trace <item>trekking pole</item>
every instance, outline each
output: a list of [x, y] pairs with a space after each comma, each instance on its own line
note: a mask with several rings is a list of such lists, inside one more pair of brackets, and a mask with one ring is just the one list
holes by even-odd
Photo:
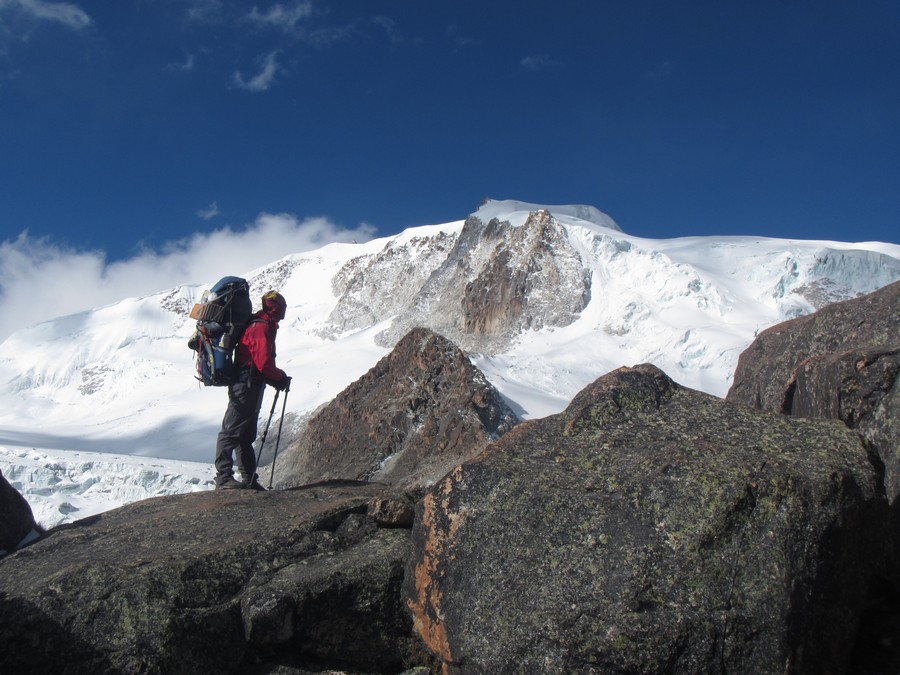
[[[275, 465], [277, 458], [285, 412], [286, 405], [289, 389], [285, 389], [285, 395], [283, 400], [282, 413], [279, 423], [278, 435], [277, 436], [275, 450], [273, 458], [268, 489], [271, 490], [273, 482]], [[273, 408], [274, 410], [274, 403]]]
[[276, 389], [276, 391], [271, 410], [262, 436], [256, 459], [256, 465], [258, 468], [261, 457], [263, 448], [265, 443], [271, 421], [274, 414], [275, 408], [280, 392]]

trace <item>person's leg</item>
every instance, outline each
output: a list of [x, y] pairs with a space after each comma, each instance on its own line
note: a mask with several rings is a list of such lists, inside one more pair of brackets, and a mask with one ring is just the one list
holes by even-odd
[[257, 465], [254, 444], [257, 435], [259, 414], [261, 409], [265, 386], [261, 381], [250, 385], [246, 392], [246, 421], [241, 429], [236, 464], [245, 485], [252, 483], [256, 478]]
[[[254, 384], [239, 382], [228, 387], [229, 403], [223, 418], [222, 426], [217, 439], [215, 466], [216, 466], [216, 484], [220, 486], [234, 480], [234, 463], [241, 472], [246, 458], [244, 439], [250, 427], [255, 435], [263, 383]], [[238, 450], [238, 456], [234, 457], [234, 450]], [[255, 456], [251, 465], [255, 468]]]
[[229, 401], [222, 422], [221, 428], [217, 438], [215, 460], [216, 476], [215, 481], [217, 485], [222, 485], [233, 478], [233, 451], [239, 443], [239, 430], [241, 425], [240, 412], [236, 403], [232, 385], [228, 389]]

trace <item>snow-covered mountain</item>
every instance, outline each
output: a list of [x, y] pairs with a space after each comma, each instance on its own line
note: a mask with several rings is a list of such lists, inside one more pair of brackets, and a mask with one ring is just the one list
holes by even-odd
[[[618, 366], [652, 362], [681, 384], [721, 396], [727, 391], [739, 354], [761, 329], [837, 301], [870, 292], [900, 278], [900, 246], [878, 242], [852, 243], [743, 237], [704, 237], [652, 240], [626, 235], [611, 218], [590, 206], [542, 206], [510, 201], [491, 201], [463, 221], [412, 228], [397, 235], [360, 244], [333, 244], [312, 252], [290, 255], [257, 270], [222, 270], [222, 274], [247, 277], [254, 298], [273, 287], [285, 294], [289, 307], [278, 337], [278, 364], [294, 377], [287, 408], [298, 417], [325, 403], [374, 365], [411, 327], [424, 324], [460, 345], [523, 418], [541, 417], [562, 410], [577, 390]], [[59, 465], [57, 451], [103, 453], [149, 458], [154, 461], [210, 463], [227, 393], [221, 388], [201, 388], [193, 378], [194, 364], [186, 343], [195, 327], [187, 314], [207, 286], [174, 286], [153, 295], [46, 322], [11, 335], [0, 348], [0, 470], [32, 503], [53, 493], [39, 476], [20, 471], [25, 452]], [[87, 506], [73, 512], [71, 499], [66, 514], [38, 516], [47, 525], [87, 514]], [[200, 481], [183, 484], [184, 490], [209, 488], [198, 475], [184, 471]]]

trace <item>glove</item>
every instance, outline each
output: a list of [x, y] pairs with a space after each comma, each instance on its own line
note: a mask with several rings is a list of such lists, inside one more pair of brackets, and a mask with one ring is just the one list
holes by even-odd
[[291, 377], [285, 376], [283, 379], [276, 381], [269, 382], [276, 390], [281, 391], [289, 391], [290, 387]]

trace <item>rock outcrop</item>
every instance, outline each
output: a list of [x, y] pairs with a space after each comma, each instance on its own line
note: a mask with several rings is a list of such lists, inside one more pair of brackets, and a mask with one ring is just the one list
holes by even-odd
[[380, 344], [390, 346], [412, 328], [424, 325], [452, 340], [463, 349], [483, 353], [495, 353], [508, 347], [520, 332], [551, 326], [565, 326], [574, 322], [591, 298], [591, 272], [569, 239], [565, 227], [546, 210], [533, 211], [522, 225], [516, 225], [494, 218], [485, 223], [475, 213], [467, 219], [460, 234], [441, 265], [432, 271], [408, 306], [378, 338]]
[[405, 497], [375, 485], [332, 483], [279, 492], [213, 491], [145, 500], [50, 532], [40, 541], [0, 560], [0, 673], [70, 673], [125, 672], [131, 673], [270, 672], [282, 666], [296, 673], [344, 668], [356, 672], [396, 672], [429, 659], [412, 632], [411, 620], [399, 596], [410, 549], [409, 528], [381, 527], [365, 514], [372, 504], [404, 503]]
[[865, 296], [827, 306], [816, 313], [777, 325], [765, 331], [741, 354], [727, 400], [794, 416], [839, 419], [872, 442], [885, 465], [887, 499], [894, 502], [900, 494], [900, 347], [900, 281]]
[[741, 354], [727, 400], [777, 412], [790, 412], [795, 368], [804, 360], [817, 355], [841, 353], [853, 349], [868, 347], [883, 348], [897, 344], [900, 309], [900, 282], [896, 282], [879, 290], [859, 298], [831, 304], [814, 313], [784, 322], [761, 332], [750, 346]]
[[840, 420], [869, 440], [883, 463], [885, 496], [892, 507], [891, 541], [893, 562], [888, 568], [885, 581], [871, 593], [869, 610], [864, 614], [858, 657], [870, 673], [898, 672], [900, 668], [900, 506], [900, 281], [865, 296], [829, 305], [815, 313], [777, 325], [763, 332], [741, 355], [727, 400], [796, 417]]
[[39, 533], [39, 529], [36, 523], [30, 506], [24, 497], [0, 474], [0, 527], [0, 557], [15, 549], [25, 541]]
[[298, 440], [288, 447], [278, 461], [275, 472], [281, 485], [290, 486], [330, 479], [348, 479], [374, 481], [409, 488], [429, 486], [458, 464], [477, 455], [492, 441], [512, 428], [519, 421], [497, 391], [461, 350], [448, 340], [426, 329], [420, 328], [412, 331], [397, 344], [394, 350], [310, 419]]
[[474, 460], [459, 467], [428, 491], [419, 505], [413, 535], [415, 550], [403, 589], [418, 632], [451, 673], [524, 672], [558, 673], [661, 672], [843, 673], [869, 586], [885, 561], [887, 509], [876, 459], [859, 435], [835, 421], [803, 420], [752, 410], [677, 385], [655, 367], [646, 365], [612, 372], [582, 391], [562, 414], [522, 423]]

